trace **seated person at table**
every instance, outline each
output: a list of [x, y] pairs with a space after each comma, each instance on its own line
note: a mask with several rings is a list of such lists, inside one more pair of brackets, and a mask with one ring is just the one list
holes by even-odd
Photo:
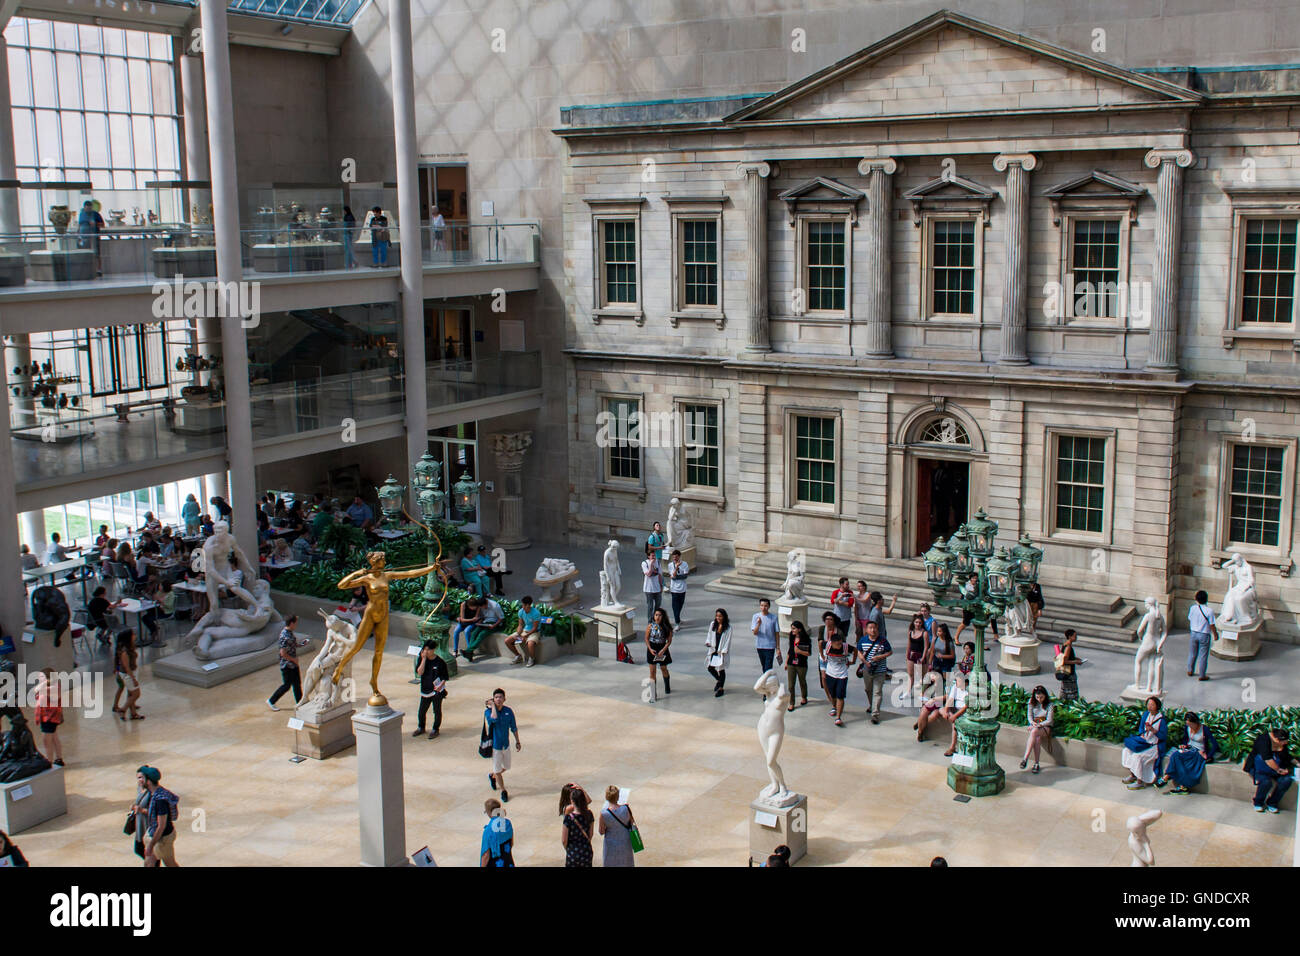
[[88, 625], [95, 629], [95, 636], [100, 643], [108, 644], [113, 623], [108, 620], [113, 604], [106, 599], [106, 587], [100, 586], [94, 589], [91, 599], [87, 606]]
[[119, 544], [117, 538], [110, 538], [105, 544], [100, 552], [101, 566], [101, 575], [105, 577], [109, 576], [109, 563], [116, 560], [116, 555]]
[[145, 530], [156, 534], [161, 531], [162, 526], [160, 520], [150, 511], [145, 513]]
[[286, 538], [280, 537], [275, 540], [272, 546], [270, 554], [270, 559], [272, 563], [284, 563], [293, 560], [293, 553]]
[[32, 570], [40, 566], [40, 562], [36, 555], [32, 554], [28, 545], [22, 544], [20, 548], [20, 559], [22, 570]]
[[44, 564], [53, 564], [69, 560], [68, 555], [68, 551], [77, 551], [82, 550], [78, 547], [73, 547], [69, 548], [62, 545], [60, 535], [56, 532], [51, 534], [51, 540], [46, 552]]
[[176, 556], [177, 544], [170, 527], [164, 527], [158, 544], [159, 548], [159, 556], [163, 558], [170, 558]]
[[204, 538], [211, 537], [215, 532], [213, 518], [206, 514], [202, 516], [200, 523], [200, 533]]
[[161, 547], [152, 534], [146, 532], [142, 539], [139, 549], [139, 556], [152, 558], [156, 559], [161, 557]]
[[272, 517], [279, 520], [283, 520], [287, 514], [287, 510], [283, 498], [277, 498], [274, 503], [274, 505]]
[[284, 519], [285, 523], [290, 527], [300, 531], [303, 527], [305, 523], [301, 506], [301, 502], [295, 500], [290, 507], [287, 512]]
[[358, 494], [346, 511], [347, 518], [354, 525], [368, 530], [373, 523], [373, 511]]
[[160, 629], [157, 623], [157, 618], [160, 612], [161, 594], [159, 579], [151, 576], [147, 581], [142, 591], [142, 599], [154, 602], [155, 606], [149, 608], [140, 614], [140, 620], [149, 633], [149, 641], [152, 643], [158, 641], [160, 634]]
[[310, 536], [305, 532], [294, 539], [292, 546], [292, 553], [295, 560], [305, 563], [311, 560], [312, 544]]
[[108, 526], [102, 524], [99, 528], [99, 532], [94, 542], [94, 546], [96, 550], [102, 550], [104, 546], [109, 542], [110, 536], [108, 532]]
[[128, 542], [121, 542], [115, 557], [115, 561], [125, 566], [133, 582], [140, 584], [146, 580], [148, 574], [139, 566]]
[[259, 513], [257, 517], [258, 535], [259, 548], [269, 545], [274, 539], [274, 535], [271, 529], [269, 520], [266, 515]]
[[264, 494], [261, 498], [259, 505], [258, 511], [269, 519], [274, 517], [275, 511], [273, 497], [269, 494]]

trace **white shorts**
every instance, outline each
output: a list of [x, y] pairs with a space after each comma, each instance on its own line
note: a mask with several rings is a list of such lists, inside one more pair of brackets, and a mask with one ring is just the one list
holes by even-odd
[[493, 749], [492, 770], [494, 774], [509, 770], [511, 766], [511, 750], [509, 748], [501, 750]]

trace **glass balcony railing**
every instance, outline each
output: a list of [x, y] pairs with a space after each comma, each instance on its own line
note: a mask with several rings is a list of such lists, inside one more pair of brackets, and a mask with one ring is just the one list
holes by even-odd
[[361, 422], [401, 414], [404, 410], [404, 376], [399, 360], [384, 368], [333, 375], [315, 375], [301, 371], [293, 381], [260, 384], [255, 381], [250, 388], [252, 408], [252, 428], [254, 440], [263, 440], [325, 429], [342, 429], [346, 420]]
[[[216, 250], [211, 227], [153, 226], [107, 229], [96, 236], [31, 229], [19, 234], [0, 235], [0, 294], [66, 286], [77, 283], [124, 285], [216, 277]], [[240, 234], [243, 280], [299, 274], [346, 273], [354, 269], [397, 268], [401, 262], [400, 229], [390, 228], [388, 244], [374, 241], [373, 230], [328, 222], [276, 228], [244, 228]], [[539, 262], [539, 228], [536, 223], [450, 224], [440, 229], [421, 226], [421, 257], [425, 267], [456, 267]]]
[[541, 387], [541, 352], [528, 352], [504, 352], [490, 357], [427, 363], [426, 369], [426, 384], [429, 408], [433, 409], [491, 398]]

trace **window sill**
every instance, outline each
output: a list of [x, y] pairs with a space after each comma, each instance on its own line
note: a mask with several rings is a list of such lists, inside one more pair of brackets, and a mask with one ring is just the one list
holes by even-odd
[[1300, 351], [1300, 334], [1291, 323], [1277, 328], [1236, 328], [1222, 330], [1222, 344], [1225, 349], [1232, 349], [1238, 340], [1269, 342], [1290, 342], [1294, 350]]
[[608, 494], [618, 494], [631, 495], [637, 497], [638, 501], [644, 503], [647, 497], [647, 490], [644, 485], [622, 484], [615, 484], [602, 482], [595, 485], [597, 497], [603, 497]]
[[1098, 548], [1108, 550], [1112, 550], [1110, 546], [1111, 542], [1109, 535], [1101, 533], [1094, 534], [1069, 531], [1054, 531], [1045, 538], [1049, 543], [1088, 548]]
[[771, 513], [775, 513], [801, 517], [816, 517], [836, 519], [837, 520], [846, 518], [836, 506], [821, 506], [802, 504], [792, 506], [766, 509]]
[[1276, 571], [1284, 578], [1290, 577], [1294, 570], [1294, 566], [1290, 553], [1284, 553], [1282, 549], [1262, 549], [1257, 546], [1234, 546], [1230, 544], [1227, 550], [1216, 548], [1211, 550], [1211, 565], [1218, 570], [1224, 562], [1234, 554], [1239, 554], [1253, 565], [1257, 565]]
[[673, 491], [672, 496], [685, 500], [715, 504], [719, 511], [724, 511], [726, 506], [726, 499], [725, 495], [701, 489], [700, 490], [689, 489]]
[[644, 312], [640, 308], [628, 309], [601, 308], [592, 310], [591, 315], [593, 324], [600, 324], [603, 318], [626, 319], [633, 319], [638, 326], [644, 326]]
[[713, 321], [718, 329], [722, 330], [725, 326], [726, 318], [724, 312], [713, 310], [692, 310], [688, 309], [670, 312], [668, 316], [671, 326], [676, 328], [681, 320], [702, 320]]

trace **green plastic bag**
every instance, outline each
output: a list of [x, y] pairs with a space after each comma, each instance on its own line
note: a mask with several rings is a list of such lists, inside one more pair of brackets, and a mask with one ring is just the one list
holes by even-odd
[[629, 834], [630, 844], [634, 853], [640, 852], [645, 848], [639, 832], [639, 830], [635, 825], [630, 828]]

